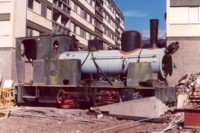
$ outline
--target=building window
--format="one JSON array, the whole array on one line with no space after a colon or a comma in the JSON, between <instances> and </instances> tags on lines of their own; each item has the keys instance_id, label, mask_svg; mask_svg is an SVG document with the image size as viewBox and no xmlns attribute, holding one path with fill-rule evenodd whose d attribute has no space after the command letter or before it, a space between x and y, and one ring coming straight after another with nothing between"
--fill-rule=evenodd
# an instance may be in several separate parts
<instances>
[{"instance_id":1,"label":"building window","mask_svg":"<svg viewBox=\"0 0 200 133\"><path fill-rule=\"evenodd\" d=\"M86 21L87 19L87 12L83 10L82 11L83 16L82 16Z\"/></svg>"},{"instance_id":2,"label":"building window","mask_svg":"<svg viewBox=\"0 0 200 133\"><path fill-rule=\"evenodd\" d=\"M105 20L108 21L108 17L106 13Z\"/></svg>"},{"instance_id":3,"label":"building window","mask_svg":"<svg viewBox=\"0 0 200 133\"><path fill-rule=\"evenodd\" d=\"M108 37L108 29L106 29L105 33Z\"/></svg>"},{"instance_id":4,"label":"building window","mask_svg":"<svg viewBox=\"0 0 200 133\"><path fill-rule=\"evenodd\" d=\"M105 4L106 4L107 7L109 5L108 0L106 0Z\"/></svg>"},{"instance_id":5,"label":"building window","mask_svg":"<svg viewBox=\"0 0 200 133\"><path fill-rule=\"evenodd\" d=\"M109 1L108 4L108 8L111 9L111 5Z\"/></svg>"},{"instance_id":6,"label":"building window","mask_svg":"<svg viewBox=\"0 0 200 133\"><path fill-rule=\"evenodd\" d=\"M78 26L74 25L74 29L73 30L76 35L76 27Z\"/></svg>"},{"instance_id":7,"label":"building window","mask_svg":"<svg viewBox=\"0 0 200 133\"><path fill-rule=\"evenodd\" d=\"M111 20L109 16L108 19L108 23L111 24Z\"/></svg>"},{"instance_id":8,"label":"building window","mask_svg":"<svg viewBox=\"0 0 200 133\"><path fill-rule=\"evenodd\" d=\"M71 26L71 31L74 32L74 24L72 22L71 24L70 28Z\"/></svg>"},{"instance_id":9,"label":"building window","mask_svg":"<svg viewBox=\"0 0 200 133\"><path fill-rule=\"evenodd\" d=\"M47 5L45 3L41 3L41 16L45 17L46 19L47 13Z\"/></svg>"},{"instance_id":10,"label":"building window","mask_svg":"<svg viewBox=\"0 0 200 133\"><path fill-rule=\"evenodd\" d=\"M0 21L10 21L10 13L0 13Z\"/></svg>"},{"instance_id":11,"label":"building window","mask_svg":"<svg viewBox=\"0 0 200 133\"><path fill-rule=\"evenodd\" d=\"M112 5L111 8L112 13L114 13L114 9Z\"/></svg>"},{"instance_id":12,"label":"building window","mask_svg":"<svg viewBox=\"0 0 200 133\"><path fill-rule=\"evenodd\" d=\"M70 4L69 0L66 0L66 4L69 5L70 5Z\"/></svg>"},{"instance_id":13,"label":"building window","mask_svg":"<svg viewBox=\"0 0 200 133\"><path fill-rule=\"evenodd\" d=\"M32 29L28 27L26 29L26 37L30 37L33 36L33 29Z\"/></svg>"},{"instance_id":14,"label":"building window","mask_svg":"<svg viewBox=\"0 0 200 133\"><path fill-rule=\"evenodd\" d=\"M111 30L109 28L108 33L108 35L111 39Z\"/></svg>"},{"instance_id":15,"label":"building window","mask_svg":"<svg viewBox=\"0 0 200 133\"><path fill-rule=\"evenodd\" d=\"M89 22L92 24L92 16L90 16Z\"/></svg>"},{"instance_id":16,"label":"building window","mask_svg":"<svg viewBox=\"0 0 200 133\"><path fill-rule=\"evenodd\" d=\"M86 2L92 6L92 1L94 0L86 0Z\"/></svg>"},{"instance_id":17,"label":"building window","mask_svg":"<svg viewBox=\"0 0 200 133\"><path fill-rule=\"evenodd\" d=\"M89 34L90 33L86 32L86 39L89 40Z\"/></svg>"},{"instance_id":18,"label":"building window","mask_svg":"<svg viewBox=\"0 0 200 133\"><path fill-rule=\"evenodd\" d=\"M89 40L93 39L92 38L92 35L90 33L89 35Z\"/></svg>"},{"instance_id":19,"label":"building window","mask_svg":"<svg viewBox=\"0 0 200 133\"><path fill-rule=\"evenodd\" d=\"M78 8L78 7L74 2L74 10L77 14Z\"/></svg>"},{"instance_id":20,"label":"building window","mask_svg":"<svg viewBox=\"0 0 200 133\"><path fill-rule=\"evenodd\" d=\"M112 31L111 33L111 39L115 40L114 39L114 37Z\"/></svg>"},{"instance_id":21,"label":"building window","mask_svg":"<svg viewBox=\"0 0 200 133\"><path fill-rule=\"evenodd\" d=\"M90 20L90 15L88 13L87 16L86 20L89 22Z\"/></svg>"},{"instance_id":22,"label":"building window","mask_svg":"<svg viewBox=\"0 0 200 133\"><path fill-rule=\"evenodd\" d=\"M81 9L81 17L85 19L86 21L87 19L87 13L88 12L84 11L84 9Z\"/></svg>"},{"instance_id":23,"label":"building window","mask_svg":"<svg viewBox=\"0 0 200 133\"><path fill-rule=\"evenodd\" d=\"M90 2L89 3L92 7L92 4L93 0L89 0Z\"/></svg>"},{"instance_id":24,"label":"building window","mask_svg":"<svg viewBox=\"0 0 200 133\"><path fill-rule=\"evenodd\" d=\"M82 8L80 13L81 17L85 16L84 15L84 10Z\"/></svg>"},{"instance_id":25,"label":"building window","mask_svg":"<svg viewBox=\"0 0 200 133\"><path fill-rule=\"evenodd\" d=\"M188 12L189 22L190 23L199 23L200 21L200 7L190 7Z\"/></svg>"},{"instance_id":26,"label":"building window","mask_svg":"<svg viewBox=\"0 0 200 133\"><path fill-rule=\"evenodd\" d=\"M33 9L33 6L34 0L28 0L28 8Z\"/></svg>"},{"instance_id":27,"label":"building window","mask_svg":"<svg viewBox=\"0 0 200 133\"><path fill-rule=\"evenodd\" d=\"M86 38L86 34L85 30L81 29L80 30L80 36L84 38Z\"/></svg>"}]
</instances>

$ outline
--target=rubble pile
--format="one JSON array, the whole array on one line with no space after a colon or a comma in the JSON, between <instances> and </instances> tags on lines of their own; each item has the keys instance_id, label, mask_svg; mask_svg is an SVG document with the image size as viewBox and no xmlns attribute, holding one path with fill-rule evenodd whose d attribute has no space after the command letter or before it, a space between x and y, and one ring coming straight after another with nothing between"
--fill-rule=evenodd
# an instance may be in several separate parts
<instances>
[{"instance_id":1,"label":"rubble pile","mask_svg":"<svg viewBox=\"0 0 200 133\"><path fill-rule=\"evenodd\" d=\"M181 107L179 106L182 105L180 106L185 105L187 105L189 103L199 104L200 102L200 72L198 73L197 73L189 75L187 74L185 75L179 80L177 85L176 86L176 93L177 99L180 99L176 101L178 102L176 103L182 103L178 105L177 106Z\"/></svg>"},{"instance_id":2,"label":"rubble pile","mask_svg":"<svg viewBox=\"0 0 200 133\"><path fill-rule=\"evenodd\" d=\"M190 95L189 96L194 94L194 92L200 92L200 72L198 73L189 75L187 74L183 76L182 77L178 82L177 86L176 84L176 89L177 95L180 94L186 93Z\"/></svg>"}]
</instances>

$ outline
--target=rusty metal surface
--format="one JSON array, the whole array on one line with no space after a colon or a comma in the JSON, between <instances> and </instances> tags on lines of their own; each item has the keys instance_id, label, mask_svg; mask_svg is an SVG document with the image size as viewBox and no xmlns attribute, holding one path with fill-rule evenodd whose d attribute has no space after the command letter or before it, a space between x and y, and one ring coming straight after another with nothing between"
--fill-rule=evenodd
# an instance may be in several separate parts
<instances>
[{"instance_id":1,"label":"rusty metal surface","mask_svg":"<svg viewBox=\"0 0 200 133\"><path fill-rule=\"evenodd\" d=\"M71 84L75 85L80 83L80 61L78 60L36 60L34 61L33 62L33 83L39 84L58 85L66 85L68 84L73 85Z\"/></svg>"},{"instance_id":2,"label":"rusty metal surface","mask_svg":"<svg viewBox=\"0 0 200 133\"><path fill-rule=\"evenodd\" d=\"M17 61L16 64L17 75L17 79L18 83L24 83L25 71L24 73L25 67L25 66L24 62L20 61Z\"/></svg>"},{"instance_id":3,"label":"rusty metal surface","mask_svg":"<svg viewBox=\"0 0 200 133\"><path fill-rule=\"evenodd\" d=\"M148 79L150 79L152 73L151 68L151 64L149 63L130 63L129 67L128 68L127 81L126 85L127 83L127 86L137 86L139 85L139 81L144 81Z\"/></svg>"},{"instance_id":4,"label":"rusty metal surface","mask_svg":"<svg viewBox=\"0 0 200 133\"><path fill-rule=\"evenodd\" d=\"M57 55L61 54L60 53L68 51L70 49L71 39L70 37L59 35L61 36L45 36L33 37L29 37L17 38L16 41L16 61L21 61L22 59L22 55L28 58L29 59L35 60L36 59L57 59ZM58 43L58 47L56 51L54 51L54 43L56 42ZM24 46L24 50L23 48Z\"/></svg>"},{"instance_id":5,"label":"rusty metal surface","mask_svg":"<svg viewBox=\"0 0 200 133\"><path fill-rule=\"evenodd\" d=\"M184 127L191 128L200 128L200 110L198 109L199 110L195 109L190 109L192 110L186 110L184 116L185 117L184 120Z\"/></svg>"},{"instance_id":6,"label":"rusty metal surface","mask_svg":"<svg viewBox=\"0 0 200 133\"><path fill-rule=\"evenodd\" d=\"M157 19L151 19L150 22L150 42L151 48L157 48L158 46L157 47L158 35L158 26L159 20Z\"/></svg>"},{"instance_id":7,"label":"rusty metal surface","mask_svg":"<svg viewBox=\"0 0 200 133\"><path fill-rule=\"evenodd\" d=\"M175 111L180 112L184 112L184 127L187 128L200 128L200 105L188 105L182 108L176 108Z\"/></svg>"},{"instance_id":8,"label":"rusty metal surface","mask_svg":"<svg viewBox=\"0 0 200 133\"><path fill-rule=\"evenodd\" d=\"M16 68L17 74L16 72L17 76L16 74L17 78L18 85L19 84L26 84L24 83L28 84L26 83L31 83L32 79L32 70L30 66L31 65L30 63L26 63L21 61L17 61L16 64Z\"/></svg>"},{"instance_id":9,"label":"rusty metal surface","mask_svg":"<svg viewBox=\"0 0 200 133\"><path fill-rule=\"evenodd\" d=\"M44 60L34 60L33 63L33 83L44 84L48 83L47 82L47 78L46 80L45 75L46 77L45 73L45 69Z\"/></svg>"},{"instance_id":10,"label":"rusty metal surface","mask_svg":"<svg viewBox=\"0 0 200 133\"><path fill-rule=\"evenodd\" d=\"M119 102L119 95L118 91L111 91L103 90L95 94L96 98L95 96L95 105L98 106L104 105L111 104Z\"/></svg>"}]
</instances>

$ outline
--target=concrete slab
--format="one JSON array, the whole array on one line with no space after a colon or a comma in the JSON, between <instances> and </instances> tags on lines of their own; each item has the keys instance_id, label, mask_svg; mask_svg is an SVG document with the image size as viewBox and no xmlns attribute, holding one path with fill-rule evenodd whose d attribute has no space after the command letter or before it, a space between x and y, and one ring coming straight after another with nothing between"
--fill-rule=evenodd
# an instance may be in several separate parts
<instances>
[{"instance_id":1,"label":"concrete slab","mask_svg":"<svg viewBox=\"0 0 200 133\"><path fill-rule=\"evenodd\" d=\"M166 111L168 107L163 104L160 100L155 97L147 97L149 98L145 98L134 100L113 104L97 107L92 108L95 110L98 110L104 112L109 112L110 115L114 115L128 117L133 117L150 118L157 118L161 116Z\"/></svg>"}]
</instances>

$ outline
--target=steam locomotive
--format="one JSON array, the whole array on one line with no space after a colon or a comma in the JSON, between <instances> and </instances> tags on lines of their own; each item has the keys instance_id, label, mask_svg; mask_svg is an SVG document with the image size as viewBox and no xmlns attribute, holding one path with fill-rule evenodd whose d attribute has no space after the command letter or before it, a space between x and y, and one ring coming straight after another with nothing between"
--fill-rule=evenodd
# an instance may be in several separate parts
<instances>
[{"instance_id":1,"label":"steam locomotive","mask_svg":"<svg viewBox=\"0 0 200 133\"><path fill-rule=\"evenodd\" d=\"M141 41L141 34L137 31L126 31L122 34L121 49L117 50L102 50L103 43L102 40L96 39L88 41L88 51L77 51L77 43L75 38L61 35L53 36L46 36L18 38L16 40L16 64L18 85L17 88L17 104L34 102L35 103L55 103L59 106L64 108L97 106L135 99L144 97L153 96L158 88L164 88L167 86L166 79L167 75L172 75L172 59L171 55L176 52L179 47L178 42L175 42L166 47L166 45L161 45L158 40L158 20L150 20L151 30L150 44L142 46Z\"/></svg>"}]
</instances>

